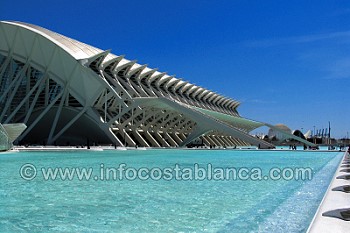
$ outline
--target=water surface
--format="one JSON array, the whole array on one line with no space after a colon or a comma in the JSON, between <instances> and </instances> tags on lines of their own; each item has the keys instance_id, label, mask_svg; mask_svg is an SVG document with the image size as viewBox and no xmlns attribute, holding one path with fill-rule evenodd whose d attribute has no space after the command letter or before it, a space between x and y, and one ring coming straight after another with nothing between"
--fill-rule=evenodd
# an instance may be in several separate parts
<instances>
[{"instance_id":1,"label":"water surface","mask_svg":"<svg viewBox=\"0 0 350 233\"><path fill-rule=\"evenodd\" d=\"M39 152L1 153L0 158L1 167L0 176L0 232L105 232L109 231L118 232L305 232L324 194L343 153L333 152L271 151L207 150L138 150L118 151ZM263 180L259 181L247 180L163 180L104 180L100 180L100 168L117 167L123 163L132 168L160 168L173 167L176 163L182 168L187 167L192 169L195 163L204 168L209 164L219 168L232 167L261 168L265 175L272 168L285 168L308 167L312 169L313 180ZM73 180L45 180L40 169L49 167L76 168L93 168L93 177L99 178L81 181L75 177ZM37 168L37 176L29 181L21 178L20 173L21 167L28 162Z\"/></svg>"}]
</instances>

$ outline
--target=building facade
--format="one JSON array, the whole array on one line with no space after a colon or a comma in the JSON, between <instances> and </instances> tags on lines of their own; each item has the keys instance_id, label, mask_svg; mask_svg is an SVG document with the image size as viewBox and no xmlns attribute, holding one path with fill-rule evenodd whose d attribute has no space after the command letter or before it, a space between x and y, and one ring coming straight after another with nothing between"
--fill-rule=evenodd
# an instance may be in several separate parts
<instances>
[{"instance_id":1,"label":"building facade","mask_svg":"<svg viewBox=\"0 0 350 233\"><path fill-rule=\"evenodd\" d=\"M20 143L58 145L95 143L102 144L114 144L118 146L171 147L183 147L196 140L208 146L225 146L258 145L262 148L274 147L271 144L249 135L250 131L265 124L263 123L242 118L237 111L239 102L165 73L113 54L108 50L102 50L37 26L20 22L0 21L0 123L24 122L28 127L19 138Z\"/></svg>"}]
</instances>

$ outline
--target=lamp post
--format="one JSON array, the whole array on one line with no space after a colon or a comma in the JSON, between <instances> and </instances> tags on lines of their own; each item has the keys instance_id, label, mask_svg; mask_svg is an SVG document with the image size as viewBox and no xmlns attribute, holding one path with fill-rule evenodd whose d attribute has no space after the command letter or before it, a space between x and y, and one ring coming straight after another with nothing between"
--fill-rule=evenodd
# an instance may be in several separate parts
<instances>
[{"instance_id":1,"label":"lamp post","mask_svg":"<svg viewBox=\"0 0 350 233\"><path fill-rule=\"evenodd\" d=\"M329 123L328 126L328 139L330 145L331 143L331 128L330 121L327 123Z\"/></svg>"}]
</instances>

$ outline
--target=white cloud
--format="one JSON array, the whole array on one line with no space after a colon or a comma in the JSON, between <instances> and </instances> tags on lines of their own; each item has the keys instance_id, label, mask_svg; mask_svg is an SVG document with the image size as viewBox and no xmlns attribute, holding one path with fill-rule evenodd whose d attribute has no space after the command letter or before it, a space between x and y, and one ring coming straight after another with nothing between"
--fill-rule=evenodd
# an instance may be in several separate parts
<instances>
[{"instance_id":1,"label":"white cloud","mask_svg":"<svg viewBox=\"0 0 350 233\"><path fill-rule=\"evenodd\" d=\"M253 47L267 47L292 44L297 44L310 43L324 40L341 39L350 40L350 31L340 31L338 32L316 34L297 36L288 37L280 38L265 39L261 40L249 41L245 43L246 46Z\"/></svg>"},{"instance_id":2,"label":"white cloud","mask_svg":"<svg viewBox=\"0 0 350 233\"><path fill-rule=\"evenodd\" d=\"M269 100L258 99L248 99L242 102L248 103L252 103L263 104L274 104L278 102Z\"/></svg>"}]
</instances>

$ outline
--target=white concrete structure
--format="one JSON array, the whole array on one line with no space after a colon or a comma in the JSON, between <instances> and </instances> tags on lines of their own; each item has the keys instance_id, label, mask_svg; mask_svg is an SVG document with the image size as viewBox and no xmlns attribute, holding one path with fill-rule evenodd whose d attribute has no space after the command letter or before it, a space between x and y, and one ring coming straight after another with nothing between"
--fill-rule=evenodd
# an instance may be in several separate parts
<instances>
[{"instance_id":1,"label":"white concrete structure","mask_svg":"<svg viewBox=\"0 0 350 233\"><path fill-rule=\"evenodd\" d=\"M288 133L286 134L291 134L292 132L292 130L290 128L283 124L277 124L276 126L275 124L275 129L271 128L270 128L268 132L268 136L271 140L272 139L274 138L275 140L282 141L288 138L281 131ZM278 129L280 130L276 130L276 128Z\"/></svg>"},{"instance_id":2,"label":"white concrete structure","mask_svg":"<svg viewBox=\"0 0 350 233\"><path fill-rule=\"evenodd\" d=\"M120 146L169 147L184 146L199 137L205 145L228 146L253 144L265 148L274 146L249 135L248 132L265 124L259 122L241 118L237 111L239 102L159 71L126 59L122 56L113 55L109 50L104 51L40 27L28 23L0 21L0 123L23 122L29 127L18 139L23 143L52 144L85 144L87 140L102 144L115 144Z\"/></svg>"},{"instance_id":3,"label":"white concrete structure","mask_svg":"<svg viewBox=\"0 0 350 233\"><path fill-rule=\"evenodd\" d=\"M0 151L6 151L12 148L13 144L13 143L18 137L26 128L26 125L25 125L21 123L17 123L13 124L3 124L5 125L0 124Z\"/></svg>"},{"instance_id":4,"label":"white concrete structure","mask_svg":"<svg viewBox=\"0 0 350 233\"><path fill-rule=\"evenodd\" d=\"M2 125L0 123L0 151L5 151L9 149L10 147L9 137L6 131Z\"/></svg>"},{"instance_id":5,"label":"white concrete structure","mask_svg":"<svg viewBox=\"0 0 350 233\"><path fill-rule=\"evenodd\" d=\"M327 212L338 210L345 209L349 212L350 208L350 193L341 191L340 192L338 188L349 186L349 179L339 179L339 177L346 175L350 176L348 172L344 172L345 168L345 164L350 164L350 162L345 163L344 161L349 161L350 157L348 151L344 155L343 163L340 163L337 170L321 203L307 232L310 233L320 233L318 232L327 233L342 233L349 232L350 228L350 223L348 220L344 220L340 218L334 217L325 216ZM349 219L349 214L346 215L347 219Z\"/></svg>"}]
</instances>

